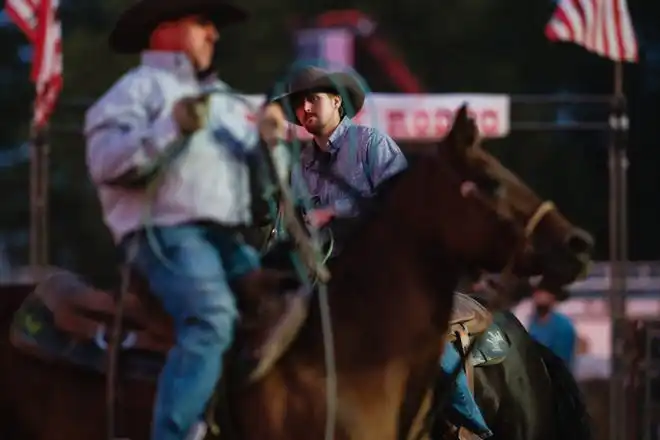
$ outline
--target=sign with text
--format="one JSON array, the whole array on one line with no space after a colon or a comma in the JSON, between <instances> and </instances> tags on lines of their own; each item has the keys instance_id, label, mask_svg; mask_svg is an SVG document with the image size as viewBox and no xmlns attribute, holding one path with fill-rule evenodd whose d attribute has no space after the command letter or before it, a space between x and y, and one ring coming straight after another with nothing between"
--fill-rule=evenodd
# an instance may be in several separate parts
<instances>
[{"instance_id":1,"label":"sign with text","mask_svg":"<svg viewBox=\"0 0 660 440\"><path fill-rule=\"evenodd\" d=\"M488 138L498 138L507 136L510 130L510 97L506 95L478 94L385 94L375 93L369 95L362 111L354 118L357 123L378 128L388 134L397 141L411 141L424 142L437 141L446 135L453 119L455 112L462 104L467 103L471 113L478 125L482 136ZM310 137L302 127L295 126L294 130L297 138L306 139ZM257 105L263 102L264 97L251 95L247 97Z\"/></svg>"}]
</instances>

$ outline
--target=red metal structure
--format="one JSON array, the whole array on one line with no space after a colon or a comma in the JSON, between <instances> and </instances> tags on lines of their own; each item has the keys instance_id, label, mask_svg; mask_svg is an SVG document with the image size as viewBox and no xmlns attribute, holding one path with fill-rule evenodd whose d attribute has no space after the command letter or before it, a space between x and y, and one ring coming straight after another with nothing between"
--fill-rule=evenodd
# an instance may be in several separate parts
<instances>
[{"instance_id":1,"label":"red metal structure","mask_svg":"<svg viewBox=\"0 0 660 440\"><path fill-rule=\"evenodd\" d=\"M390 78L393 83L404 93L418 94L424 92L419 81L399 56L394 52L386 41L376 33L377 24L373 19L360 11L353 9L348 10L338 10L326 12L318 16L310 23L310 27L321 28L343 28L351 30L357 39L363 44L365 48L381 66L383 70Z\"/></svg>"}]
</instances>

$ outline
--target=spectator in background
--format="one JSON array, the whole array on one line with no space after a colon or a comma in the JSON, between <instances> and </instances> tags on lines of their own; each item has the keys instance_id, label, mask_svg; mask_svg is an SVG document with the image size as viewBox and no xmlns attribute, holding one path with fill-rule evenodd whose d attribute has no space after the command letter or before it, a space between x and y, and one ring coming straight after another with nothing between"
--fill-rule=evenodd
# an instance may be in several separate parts
<instances>
[{"instance_id":1,"label":"spectator in background","mask_svg":"<svg viewBox=\"0 0 660 440\"><path fill-rule=\"evenodd\" d=\"M535 288L532 298L535 307L529 327L529 333L535 340L549 348L558 356L563 359L569 368L572 369L576 350L577 336L575 328L569 318L555 309L556 303L558 302L556 293L542 287Z\"/></svg>"}]
</instances>

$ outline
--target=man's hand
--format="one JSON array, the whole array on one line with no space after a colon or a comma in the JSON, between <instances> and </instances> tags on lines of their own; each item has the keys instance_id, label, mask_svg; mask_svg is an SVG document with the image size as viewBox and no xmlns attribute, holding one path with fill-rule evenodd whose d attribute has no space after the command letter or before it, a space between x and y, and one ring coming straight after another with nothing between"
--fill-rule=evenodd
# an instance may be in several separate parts
<instances>
[{"instance_id":1,"label":"man's hand","mask_svg":"<svg viewBox=\"0 0 660 440\"><path fill-rule=\"evenodd\" d=\"M306 221L314 227L318 229L323 227L329 223L335 216L335 211L331 208L319 208L311 211L307 213L306 217Z\"/></svg>"},{"instance_id":2,"label":"man's hand","mask_svg":"<svg viewBox=\"0 0 660 440\"><path fill-rule=\"evenodd\" d=\"M260 137L265 141L268 146L272 147L276 146L278 142L286 137L287 123L283 110L279 104L272 103L265 106L260 112L258 120L258 128Z\"/></svg>"},{"instance_id":3,"label":"man's hand","mask_svg":"<svg viewBox=\"0 0 660 440\"><path fill-rule=\"evenodd\" d=\"M185 97L179 100L174 104L173 111L173 116L182 134L189 135L204 127L208 116L208 107L209 95L203 95L194 97Z\"/></svg>"}]
</instances>

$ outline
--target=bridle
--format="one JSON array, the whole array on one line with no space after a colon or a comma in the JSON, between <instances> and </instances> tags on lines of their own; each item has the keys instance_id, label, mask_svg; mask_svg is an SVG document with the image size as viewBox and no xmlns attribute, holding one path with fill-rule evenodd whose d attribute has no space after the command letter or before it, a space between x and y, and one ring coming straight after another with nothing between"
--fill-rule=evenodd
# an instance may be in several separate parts
<instances>
[{"instance_id":1,"label":"bridle","mask_svg":"<svg viewBox=\"0 0 660 440\"><path fill-rule=\"evenodd\" d=\"M523 229L523 233L508 260L504 268L499 274L500 284L504 286L509 285L509 281L515 280L516 276L514 275L515 263L520 251L522 251L528 247L539 225L546 216L556 210L556 205L551 201L544 201L536 208L534 212L527 221ZM510 303L510 298L508 298L505 292L500 292L493 304L490 304L492 310L501 310L507 307Z\"/></svg>"}]
</instances>

